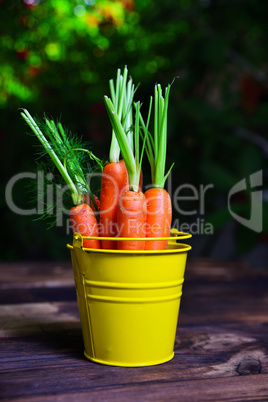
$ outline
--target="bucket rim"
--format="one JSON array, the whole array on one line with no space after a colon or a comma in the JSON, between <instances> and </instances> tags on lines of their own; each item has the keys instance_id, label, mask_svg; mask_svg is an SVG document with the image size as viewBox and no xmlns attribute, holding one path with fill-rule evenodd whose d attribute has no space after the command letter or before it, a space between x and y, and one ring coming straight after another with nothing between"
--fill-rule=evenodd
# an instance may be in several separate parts
<instances>
[{"instance_id":1,"label":"bucket rim","mask_svg":"<svg viewBox=\"0 0 268 402\"><path fill-rule=\"evenodd\" d=\"M174 242L178 240L188 239L192 237L192 234L184 232L178 231L173 231L173 228L170 232L171 236L159 237L117 237L95 236L84 236L79 233L74 233L73 238L74 236L74 240L79 238L89 240L98 240L103 241L101 240L118 241L133 241L131 240L138 241L161 241L165 240L169 241Z\"/></svg>"},{"instance_id":2,"label":"bucket rim","mask_svg":"<svg viewBox=\"0 0 268 402\"><path fill-rule=\"evenodd\" d=\"M133 254L137 255L168 254L175 254L188 252L192 247L189 245L181 243L175 243L176 248L174 248L163 250L121 250L105 249L83 248L85 247L78 248L84 251L92 253L111 254L126 254L128 255ZM78 247L76 247L69 243L68 245L67 243L67 248L71 250L72 250Z\"/></svg>"}]
</instances>

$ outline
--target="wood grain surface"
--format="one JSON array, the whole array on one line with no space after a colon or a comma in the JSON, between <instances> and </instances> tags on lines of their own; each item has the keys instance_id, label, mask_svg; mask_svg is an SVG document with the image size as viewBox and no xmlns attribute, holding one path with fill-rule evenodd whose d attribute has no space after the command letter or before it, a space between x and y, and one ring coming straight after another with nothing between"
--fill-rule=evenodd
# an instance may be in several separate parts
<instances>
[{"instance_id":1,"label":"wood grain surface","mask_svg":"<svg viewBox=\"0 0 268 402\"><path fill-rule=\"evenodd\" d=\"M92 363L83 357L83 346L71 263L53 263L0 264L0 400L7 401L133 401L237 401L268 400L268 271L253 271L243 265L218 263L211 261L200 260L188 262L186 273L175 346L175 357L169 362L158 366L135 368L111 367Z\"/></svg>"}]
</instances>

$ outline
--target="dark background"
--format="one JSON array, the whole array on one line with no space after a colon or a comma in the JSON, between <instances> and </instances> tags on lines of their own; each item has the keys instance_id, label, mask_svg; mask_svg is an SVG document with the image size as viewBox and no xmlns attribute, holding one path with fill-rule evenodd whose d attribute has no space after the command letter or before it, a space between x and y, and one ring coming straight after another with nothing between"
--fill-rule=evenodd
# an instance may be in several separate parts
<instances>
[{"instance_id":1,"label":"dark background","mask_svg":"<svg viewBox=\"0 0 268 402\"><path fill-rule=\"evenodd\" d=\"M27 108L32 115L42 117L44 113L55 119L60 118L64 125L90 143L95 154L106 160L112 133L103 102L103 95L109 93L108 80L116 77L116 70L126 65L135 83L141 83L134 98L143 102L143 109L147 110L148 101L156 82L164 87L178 76L171 89L168 119L168 166L175 160L172 176L172 192L185 182L194 186L213 184L205 199L205 214L200 211L198 201L181 202L181 207L186 211L197 210L193 215L181 216L174 211L174 221L191 224L194 234L192 256L244 261L255 267L267 266L268 218L267 196L268 120L268 67L267 52L268 34L267 25L268 3L261 0L168 0L163 1L143 0L107 1L101 0L29 0L19 1L1 0L0 5L0 121L1 167L1 260L62 259L70 258L65 243L70 240L63 228L48 229L45 221L34 221L32 216L19 216L10 211L6 204L5 190L8 180L17 173L36 170L34 137L26 135L27 129L18 111L20 107ZM258 170L263 170L263 230L259 233L242 226L231 217L227 207L228 193L234 184ZM29 180L20 180L14 187L13 198L20 208L30 208ZM232 209L247 219L250 215L250 192L244 191L232 198ZM149 170L144 163L144 184L149 182ZM205 234L207 223L212 226L214 234ZM181 195L187 195L186 188Z\"/></svg>"}]
</instances>

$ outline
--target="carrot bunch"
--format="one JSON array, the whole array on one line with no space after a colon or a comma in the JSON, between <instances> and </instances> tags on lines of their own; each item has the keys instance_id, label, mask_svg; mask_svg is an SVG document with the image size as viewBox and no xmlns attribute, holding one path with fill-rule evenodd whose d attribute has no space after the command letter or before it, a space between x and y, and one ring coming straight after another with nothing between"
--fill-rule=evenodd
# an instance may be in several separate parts
<instances>
[{"instance_id":1,"label":"carrot bunch","mask_svg":"<svg viewBox=\"0 0 268 402\"><path fill-rule=\"evenodd\" d=\"M164 96L162 94L162 89L160 85L156 85L154 96L154 132L152 136L149 130L149 124L153 100L151 96L148 115L146 125L143 119L140 110L140 102L134 103L135 111L134 136L135 142L134 147L135 153L128 142L127 134L121 123L115 107L111 99L106 96L104 98L107 111L125 161L129 178L129 190L124 192L119 199L117 219L118 231L120 237L140 237L155 238L168 237L170 232L172 213L171 199L168 193L163 187L173 165L165 175L166 152L167 146L167 114L170 89L170 85L166 88ZM144 241L126 241L118 242L118 248L130 250L132 249L159 250L166 249L167 245L167 240L148 240ZM138 187L141 170L141 165L143 154L145 148L151 168L152 187L143 194ZM140 135L142 139L142 147L141 156L139 160L139 139Z\"/></svg>"},{"instance_id":2,"label":"carrot bunch","mask_svg":"<svg viewBox=\"0 0 268 402\"><path fill-rule=\"evenodd\" d=\"M112 127L112 136L109 157L109 161L103 166L102 162L88 149L68 137L61 125L46 119L45 134L41 131L43 127L24 109L21 115L37 137L69 188L73 205L70 210L70 220L73 232L78 232L84 236L91 237L98 237L97 240L85 239L83 244L85 248L131 250L161 250L167 248L167 240L157 240L157 238L169 237L172 215L171 199L168 193L164 188L165 182L172 167L165 173L167 143L167 119L170 85L165 89L164 95L160 84L155 86L154 95L150 100L147 118L145 123L141 113L141 103L133 101L135 90L132 79L128 77L128 71L126 66L122 72L118 68L116 81L109 80L110 97L104 95L104 101ZM85 171L81 163L81 155L87 155L98 167L101 171L100 200L93 194L87 182ZM142 190L142 162L145 151L151 168L151 186L144 194ZM152 134L149 130L152 109L154 113ZM107 240L106 237L115 239L122 238L132 238L129 240ZM151 240L142 240L146 238Z\"/></svg>"},{"instance_id":3,"label":"carrot bunch","mask_svg":"<svg viewBox=\"0 0 268 402\"><path fill-rule=\"evenodd\" d=\"M102 175L100 197L100 235L103 237L114 237L118 235L117 220L117 214L119 198L122 193L129 187L128 174L124 160L120 160L120 148L114 131L113 129L109 158L109 162L105 165L104 170ZM120 122L124 128L124 130L129 132L132 125L132 105L134 93L134 86L131 78L127 80L128 72L126 66L122 76L120 68L117 72L116 86L113 80L109 81L111 95L116 113ZM102 240L102 247L108 249L116 249L116 242L111 240ZM130 142L132 137L127 137Z\"/></svg>"}]
</instances>

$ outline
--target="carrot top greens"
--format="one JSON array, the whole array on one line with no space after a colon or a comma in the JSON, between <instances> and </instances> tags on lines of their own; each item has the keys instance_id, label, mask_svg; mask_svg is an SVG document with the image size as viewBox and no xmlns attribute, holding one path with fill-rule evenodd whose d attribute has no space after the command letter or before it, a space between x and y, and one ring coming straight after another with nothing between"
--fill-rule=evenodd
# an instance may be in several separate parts
<instances>
[{"instance_id":1,"label":"carrot top greens","mask_svg":"<svg viewBox=\"0 0 268 402\"><path fill-rule=\"evenodd\" d=\"M92 172L92 168L85 161L85 154L89 154L90 158L94 160L98 165L102 164L100 160L97 161L93 154L89 150L85 149L85 146L78 137L66 132L60 122L57 124L52 120L45 119L45 122L34 119L26 109L22 109L21 115L41 143L42 147L42 155L47 154L59 172L64 181L68 186L72 199L73 205L77 205L83 201L83 195L88 193L93 201L94 199L87 183L87 174Z\"/></svg>"},{"instance_id":2,"label":"carrot top greens","mask_svg":"<svg viewBox=\"0 0 268 402\"><path fill-rule=\"evenodd\" d=\"M146 134L143 143L141 153L140 152L139 146L140 126L140 110L141 104L138 102L134 103L135 113L135 121L133 127L133 145L132 145L124 128L116 111L115 105L109 97L105 95L104 100L105 104L109 117L123 157L124 158L129 177L129 189L133 191L138 191L140 178L141 166L145 146ZM147 129L149 124L150 113L149 114L147 124Z\"/></svg>"},{"instance_id":3,"label":"carrot top greens","mask_svg":"<svg viewBox=\"0 0 268 402\"><path fill-rule=\"evenodd\" d=\"M174 164L174 162L166 174L165 173L167 145L167 116L169 96L171 86L170 84L166 87L164 96L163 97L161 85L157 84L154 91L154 125L153 136L148 130L148 119L146 126L141 115L140 116L140 121L143 133L143 138L146 139L146 151L151 169L151 178L153 187L164 188L165 182ZM150 116L151 109L151 105L153 98L151 97L149 112Z\"/></svg>"},{"instance_id":4,"label":"carrot top greens","mask_svg":"<svg viewBox=\"0 0 268 402\"><path fill-rule=\"evenodd\" d=\"M132 117L132 106L134 94L135 92L134 85L131 78L127 81L128 71L126 65L124 69L122 76L120 68L117 71L116 85L114 85L114 81L112 79L109 81L111 96L115 111L117 113L119 121L121 122L123 129L127 132L129 132L133 122ZM120 155L120 147L115 133L113 129L112 136L109 158L109 162L118 162ZM130 143L132 140L131 136L129 136Z\"/></svg>"}]
</instances>

